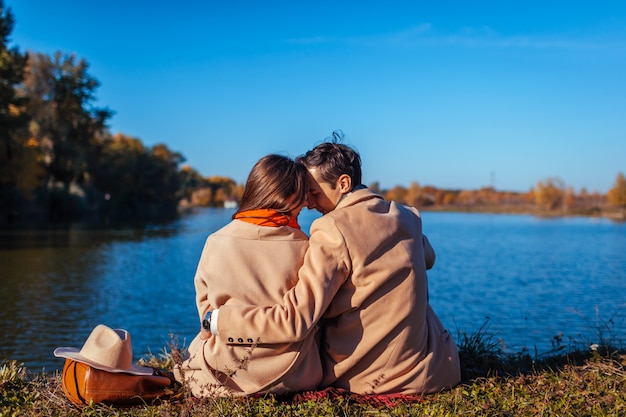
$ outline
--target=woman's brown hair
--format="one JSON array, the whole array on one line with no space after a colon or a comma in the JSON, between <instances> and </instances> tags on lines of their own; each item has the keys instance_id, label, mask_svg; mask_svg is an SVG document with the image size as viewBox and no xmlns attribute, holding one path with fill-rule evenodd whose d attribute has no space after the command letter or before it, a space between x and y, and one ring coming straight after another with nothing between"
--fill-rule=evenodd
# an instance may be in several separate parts
<instances>
[{"instance_id":1,"label":"woman's brown hair","mask_svg":"<svg viewBox=\"0 0 626 417\"><path fill-rule=\"evenodd\" d=\"M253 167L248 177L238 210L233 217L240 212L258 209L272 209L284 214L288 214L305 202L307 193L307 170L303 165L295 163L292 159L282 155L271 154L260 159Z\"/></svg>"}]
</instances>

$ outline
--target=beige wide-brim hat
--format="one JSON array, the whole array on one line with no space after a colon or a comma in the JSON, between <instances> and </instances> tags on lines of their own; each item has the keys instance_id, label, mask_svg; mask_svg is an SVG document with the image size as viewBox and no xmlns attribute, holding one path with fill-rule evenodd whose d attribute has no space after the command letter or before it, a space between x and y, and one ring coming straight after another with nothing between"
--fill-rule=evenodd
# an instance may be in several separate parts
<instances>
[{"instance_id":1,"label":"beige wide-brim hat","mask_svg":"<svg viewBox=\"0 0 626 417\"><path fill-rule=\"evenodd\" d=\"M90 335L80 350L73 347L60 347L54 350L55 357L69 358L101 370L118 373L128 373L136 375L153 375L155 369L132 364L132 358L133 354L130 333L122 329L112 329L104 325L100 324L93 329Z\"/></svg>"}]
</instances>

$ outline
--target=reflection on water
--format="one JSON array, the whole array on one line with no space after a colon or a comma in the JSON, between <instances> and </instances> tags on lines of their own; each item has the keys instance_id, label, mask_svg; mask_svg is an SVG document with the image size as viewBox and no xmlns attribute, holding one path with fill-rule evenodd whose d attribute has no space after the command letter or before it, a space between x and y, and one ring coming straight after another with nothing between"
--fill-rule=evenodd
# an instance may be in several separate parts
<instances>
[{"instance_id":1,"label":"reflection on water","mask_svg":"<svg viewBox=\"0 0 626 417\"><path fill-rule=\"evenodd\" d=\"M136 229L91 230L79 228L52 230L0 231L0 278L3 289L0 299L0 313L3 318L1 326L4 342L0 349L0 358L20 359L30 368L56 369L63 364L50 353L58 346L81 346L94 326L101 323L131 331L136 357L145 354L150 348L155 354L168 343L170 332L186 336L193 335L197 328L193 289L193 274L206 236L228 221L232 213L224 210L206 210L173 223Z\"/></svg>"},{"instance_id":2,"label":"reflection on water","mask_svg":"<svg viewBox=\"0 0 626 417\"><path fill-rule=\"evenodd\" d=\"M136 359L149 352L157 354L168 342L171 333L187 344L199 329L192 278L206 237L229 221L234 210L204 209L165 225L90 231L80 227L42 231L0 231L0 308L3 343L0 347L0 358L21 360L30 370L51 370L62 368L63 362L52 355L54 348L61 346L80 346L98 323L130 330ZM550 349L551 338L562 331L567 342L568 336L594 338L599 324L613 319L612 331L624 337L626 306L626 225L587 219L562 219L542 220L526 216L478 215L447 213L424 213L424 229L437 253L437 264L429 273L430 296L433 306L444 323L455 335L457 330L473 332L490 316L490 328L514 350L524 346L544 352ZM300 219L306 232L316 214L305 210Z\"/></svg>"}]
</instances>

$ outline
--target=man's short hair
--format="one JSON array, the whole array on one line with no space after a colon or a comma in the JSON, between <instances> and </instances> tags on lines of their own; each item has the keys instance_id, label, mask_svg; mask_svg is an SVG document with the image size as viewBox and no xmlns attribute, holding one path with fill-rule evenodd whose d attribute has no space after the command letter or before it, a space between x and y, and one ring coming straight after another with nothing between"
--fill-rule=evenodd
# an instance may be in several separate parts
<instances>
[{"instance_id":1,"label":"man's short hair","mask_svg":"<svg viewBox=\"0 0 626 417\"><path fill-rule=\"evenodd\" d=\"M296 158L296 162L303 164L308 169L315 168L318 172L321 179L325 182L329 183L334 188L338 179L341 175L346 174L351 178L353 187L361 184L362 180L361 163L360 154L350 147L338 142L342 139L343 135L337 132L333 132L333 139L320 144L300 157Z\"/></svg>"}]
</instances>

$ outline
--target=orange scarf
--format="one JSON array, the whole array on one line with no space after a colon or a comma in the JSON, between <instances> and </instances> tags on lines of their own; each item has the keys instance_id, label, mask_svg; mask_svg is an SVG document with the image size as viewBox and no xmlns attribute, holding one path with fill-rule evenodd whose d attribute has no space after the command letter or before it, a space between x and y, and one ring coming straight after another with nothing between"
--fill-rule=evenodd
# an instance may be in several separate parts
<instances>
[{"instance_id":1,"label":"orange scarf","mask_svg":"<svg viewBox=\"0 0 626 417\"><path fill-rule=\"evenodd\" d=\"M272 209L258 209L254 210L249 210L237 213L234 215L234 219L242 220L246 222L263 226L270 226L274 227L285 226L289 226L295 228L300 229L296 216L288 216L280 213Z\"/></svg>"}]
</instances>

